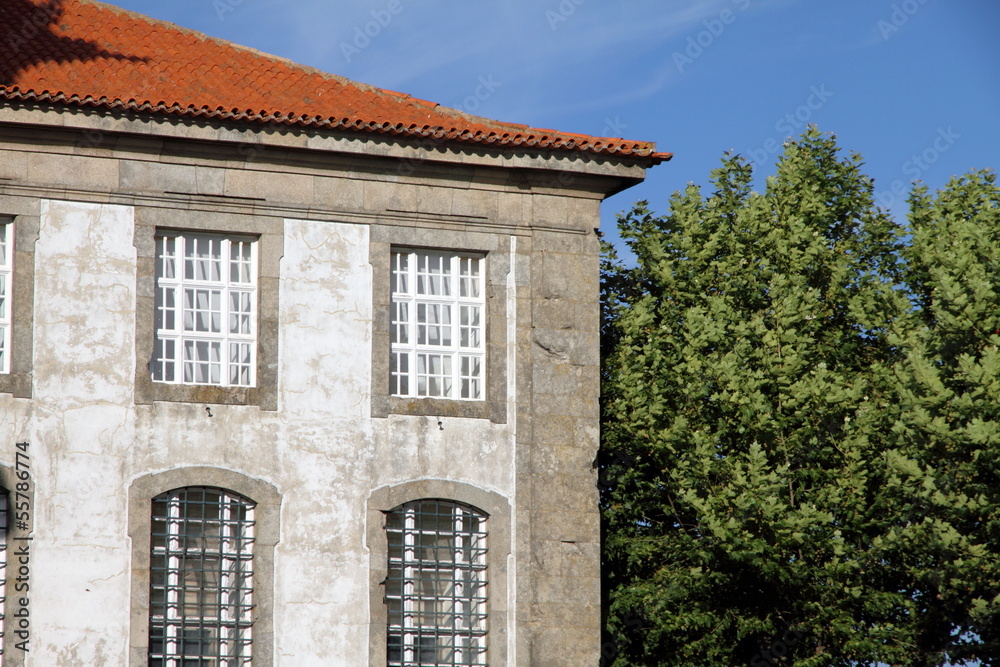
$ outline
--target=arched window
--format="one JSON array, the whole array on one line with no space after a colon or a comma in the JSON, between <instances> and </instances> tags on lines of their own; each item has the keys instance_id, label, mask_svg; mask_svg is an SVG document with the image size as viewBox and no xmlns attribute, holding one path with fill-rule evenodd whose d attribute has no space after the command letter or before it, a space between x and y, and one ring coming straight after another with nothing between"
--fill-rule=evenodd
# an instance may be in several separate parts
<instances>
[{"instance_id":1,"label":"arched window","mask_svg":"<svg viewBox=\"0 0 1000 667\"><path fill-rule=\"evenodd\" d=\"M487 664L487 515L469 505L446 500L423 499L402 504L387 513L385 526L388 551L385 596L387 608L387 664L391 667L446 665L455 666L481 666Z\"/></svg>"},{"instance_id":2,"label":"arched window","mask_svg":"<svg viewBox=\"0 0 1000 667\"><path fill-rule=\"evenodd\" d=\"M252 652L254 511L255 503L242 496L216 487L185 487L159 494L152 501L150 544L149 631L149 665L159 667L233 667L250 665Z\"/></svg>"}]
</instances>

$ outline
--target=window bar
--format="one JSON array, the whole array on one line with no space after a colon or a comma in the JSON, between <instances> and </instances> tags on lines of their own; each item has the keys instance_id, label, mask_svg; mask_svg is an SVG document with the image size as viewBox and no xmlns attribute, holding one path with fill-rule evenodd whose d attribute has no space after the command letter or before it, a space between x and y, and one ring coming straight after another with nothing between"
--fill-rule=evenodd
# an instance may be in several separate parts
<instances>
[{"instance_id":1,"label":"window bar","mask_svg":"<svg viewBox=\"0 0 1000 667\"><path fill-rule=\"evenodd\" d=\"M416 612L415 597L416 593L415 589L416 571L412 564L416 562L415 538L416 518L413 508L408 508L405 514L405 524L407 529L404 534L404 538L403 601L403 628L404 664L414 664L416 659L414 648L417 636L415 632L415 616Z\"/></svg>"},{"instance_id":2,"label":"window bar","mask_svg":"<svg viewBox=\"0 0 1000 667\"><path fill-rule=\"evenodd\" d=\"M189 487L158 496L153 503L153 529L151 549L150 620L150 664L159 667L187 667L191 666L242 667L249 665L251 656L253 505L247 499L220 489L205 487Z\"/></svg>"},{"instance_id":3,"label":"window bar","mask_svg":"<svg viewBox=\"0 0 1000 667\"><path fill-rule=\"evenodd\" d=\"M0 218L0 373L8 373L10 369L10 357L12 313L12 271L14 251L13 236L13 223L8 219Z\"/></svg>"},{"instance_id":4,"label":"window bar","mask_svg":"<svg viewBox=\"0 0 1000 667\"><path fill-rule=\"evenodd\" d=\"M486 604L485 517L470 507L449 501L428 499L405 504L388 514L386 526L389 554L386 600L388 607L388 664L392 667L420 667L442 665L473 667L485 665L486 651Z\"/></svg>"},{"instance_id":5,"label":"window bar","mask_svg":"<svg viewBox=\"0 0 1000 667\"><path fill-rule=\"evenodd\" d=\"M8 552L8 494L6 490L0 488L0 667L4 661L3 641L6 633L6 587Z\"/></svg>"}]
</instances>

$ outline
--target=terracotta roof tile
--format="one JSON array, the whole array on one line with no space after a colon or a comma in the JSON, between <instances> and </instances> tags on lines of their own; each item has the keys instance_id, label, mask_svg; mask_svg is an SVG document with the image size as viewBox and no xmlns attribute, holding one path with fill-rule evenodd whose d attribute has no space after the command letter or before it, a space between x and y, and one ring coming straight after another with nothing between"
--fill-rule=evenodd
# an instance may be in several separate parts
<instances>
[{"instance_id":1,"label":"terracotta roof tile","mask_svg":"<svg viewBox=\"0 0 1000 667\"><path fill-rule=\"evenodd\" d=\"M227 119L248 122L333 128L410 137L430 137L448 141L647 158L654 164L671 158L670 154L656 153L654 143L587 136L488 120L406 95L361 84L92 0L0 0L0 99L40 101L112 109L132 109L164 114Z\"/></svg>"}]
</instances>

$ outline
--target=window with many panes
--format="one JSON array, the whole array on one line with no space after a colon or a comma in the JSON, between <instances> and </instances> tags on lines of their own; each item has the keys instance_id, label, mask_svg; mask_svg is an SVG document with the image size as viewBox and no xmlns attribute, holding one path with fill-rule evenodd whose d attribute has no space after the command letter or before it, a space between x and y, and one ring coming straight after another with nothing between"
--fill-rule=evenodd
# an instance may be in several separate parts
<instances>
[{"instance_id":1,"label":"window with many panes","mask_svg":"<svg viewBox=\"0 0 1000 667\"><path fill-rule=\"evenodd\" d=\"M159 667L242 667L251 665L254 520L254 503L239 495L213 487L186 487L161 494L152 501L148 665Z\"/></svg>"},{"instance_id":2,"label":"window with many panes","mask_svg":"<svg viewBox=\"0 0 1000 667\"><path fill-rule=\"evenodd\" d=\"M249 237L160 231L156 236L155 342L151 376L155 382L245 387L255 387L256 362L257 276L256 239Z\"/></svg>"},{"instance_id":3,"label":"window with many panes","mask_svg":"<svg viewBox=\"0 0 1000 667\"><path fill-rule=\"evenodd\" d=\"M442 665L459 666L481 666L487 664L487 516L469 505L444 500L424 499L403 504L386 515L388 558L388 574L385 585L387 612L387 664L391 667L408 667Z\"/></svg>"},{"instance_id":4,"label":"window with many panes","mask_svg":"<svg viewBox=\"0 0 1000 667\"><path fill-rule=\"evenodd\" d=\"M390 392L394 396L482 400L484 396L485 307L483 281L485 257L471 254L425 250L397 250L392 253L391 279Z\"/></svg>"},{"instance_id":5,"label":"window with many panes","mask_svg":"<svg viewBox=\"0 0 1000 667\"><path fill-rule=\"evenodd\" d=\"M12 276L14 249L13 240L13 223L0 219L0 373L10 373L11 330L12 326L11 314L12 308Z\"/></svg>"}]
</instances>

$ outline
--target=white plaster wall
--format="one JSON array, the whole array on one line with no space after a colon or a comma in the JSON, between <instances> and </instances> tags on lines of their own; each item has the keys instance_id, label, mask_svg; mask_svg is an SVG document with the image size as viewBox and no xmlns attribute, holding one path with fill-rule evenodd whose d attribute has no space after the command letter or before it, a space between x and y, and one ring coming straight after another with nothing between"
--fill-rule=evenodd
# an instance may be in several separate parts
<instances>
[{"instance_id":1,"label":"white plaster wall","mask_svg":"<svg viewBox=\"0 0 1000 667\"><path fill-rule=\"evenodd\" d=\"M123 665L128 633L129 560L125 526L125 497L122 484L122 454L132 446L134 430L130 407L134 369L133 340L135 297L135 252L131 244L133 217L129 207L46 201L41 206L40 235L36 244L33 420L29 435L35 490L34 536L30 586L31 642L28 665Z\"/></svg>"},{"instance_id":2,"label":"white plaster wall","mask_svg":"<svg viewBox=\"0 0 1000 667\"><path fill-rule=\"evenodd\" d=\"M367 639L367 572L360 548L365 477L358 469L371 454L369 413L372 306L371 268L368 261L368 230L366 226L286 220L284 254L281 264L279 410L284 427L282 453L283 531L276 558L275 620L279 665L363 664Z\"/></svg>"},{"instance_id":3,"label":"white plaster wall","mask_svg":"<svg viewBox=\"0 0 1000 667\"><path fill-rule=\"evenodd\" d=\"M285 225L285 253L282 262L279 416L283 424L280 489L284 497L282 539L276 550L276 610L275 627L280 665L365 665L368 648L368 567L364 521L367 497L374 488L422 478L448 479L473 484L512 497L513 434L509 426L492 424L485 420L444 419L442 431L435 418L395 416L370 420L372 289L367 226L291 220Z\"/></svg>"},{"instance_id":4,"label":"white plaster wall","mask_svg":"<svg viewBox=\"0 0 1000 667\"><path fill-rule=\"evenodd\" d=\"M513 499L514 441L513 412L509 425L465 419L401 416L370 419L372 292L368 226L287 219L280 282L279 389L277 413L241 406L201 405L177 403L131 404L136 335L149 336L152 332L134 332L136 269L132 210L128 207L44 201L36 252L34 396L29 402L0 395L0 434L11 446L16 439L30 439L36 485L36 525L32 570L32 648L27 664L48 667L63 665L125 665L128 645L130 544L126 534L127 489L132 480L152 472L187 466L221 466L272 483L282 495L281 538L275 550L274 617L276 665L365 665L368 655L369 567L364 524L367 497L377 487L425 478L445 479L472 484ZM0 462L13 464L13 451L3 451Z\"/></svg>"},{"instance_id":5,"label":"white plaster wall","mask_svg":"<svg viewBox=\"0 0 1000 667\"><path fill-rule=\"evenodd\" d=\"M367 226L285 220L285 250L281 265L280 321L282 326L279 381L282 413L286 419L312 421L319 415L342 419L359 419L370 414L370 385L362 385L370 376L371 350L372 285Z\"/></svg>"}]
</instances>

